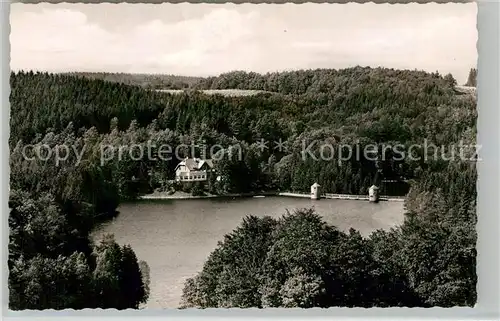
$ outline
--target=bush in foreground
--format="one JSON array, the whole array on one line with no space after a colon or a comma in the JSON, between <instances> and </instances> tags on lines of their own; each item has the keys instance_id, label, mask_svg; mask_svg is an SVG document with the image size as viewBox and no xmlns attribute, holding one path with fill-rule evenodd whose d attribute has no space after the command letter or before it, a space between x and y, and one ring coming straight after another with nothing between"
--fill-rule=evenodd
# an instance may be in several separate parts
<instances>
[{"instance_id":1,"label":"bush in foreground","mask_svg":"<svg viewBox=\"0 0 500 321\"><path fill-rule=\"evenodd\" d=\"M372 240L363 238L355 229L346 234L327 224L312 209L304 209L286 214L278 220L268 217L259 218L251 216L244 219L242 225L226 236L210 256L199 274L186 282L182 300L182 307L196 307L200 308L219 307L237 307L241 308L256 307L297 307L304 308L337 306L364 307L398 305L409 306L422 305L418 298L409 287L403 274L386 269L374 254Z\"/></svg>"}]
</instances>

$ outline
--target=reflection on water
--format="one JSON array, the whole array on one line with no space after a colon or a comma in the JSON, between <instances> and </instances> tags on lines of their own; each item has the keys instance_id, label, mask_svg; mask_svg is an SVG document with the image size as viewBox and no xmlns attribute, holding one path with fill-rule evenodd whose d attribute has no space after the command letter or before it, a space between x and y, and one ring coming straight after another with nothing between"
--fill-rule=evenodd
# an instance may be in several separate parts
<instances>
[{"instance_id":1,"label":"reflection on water","mask_svg":"<svg viewBox=\"0 0 500 321\"><path fill-rule=\"evenodd\" d=\"M345 231L352 227L367 235L372 231L380 228L387 229L403 222L403 202L382 202L375 204L364 201L338 200L326 200L314 201L307 199L280 197L266 197L264 198L185 200L128 203L119 207L120 214L117 218L99 227L94 234L97 239L104 233L113 233L117 242L121 244L130 244L140 260L144 260L150 265L151 291L146 308L177 308L181 296L184 281L198 272L211 251L215 248L222 236L237 227L245 215L280 217L287 209L291 211L297 208L315 208L317 213L323 216L325 221Z\"/></svg>"}]
</instances>

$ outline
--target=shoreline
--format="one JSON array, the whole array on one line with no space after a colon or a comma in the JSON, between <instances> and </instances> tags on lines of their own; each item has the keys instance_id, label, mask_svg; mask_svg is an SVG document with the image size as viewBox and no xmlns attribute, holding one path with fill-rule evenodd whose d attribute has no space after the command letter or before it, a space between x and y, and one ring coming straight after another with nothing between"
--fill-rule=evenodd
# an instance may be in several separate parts
<instances>
[{"instance_id":1,"label":"shoreline","mask_svg":"<svg viewBox=\"0 0 500 321\"><path fill-rule=\"evenodd\" d=\"M201 195L203 196L183 195L151 194L139 196L137 200L179 200L202 199L222 198L251 197L256 197L277 196L281 197L304 198L310 198L310 194L303 193L281 192L264 192L260 193L242 193L236 194L214 195ZM362 195L338 194L323 194L320 199L356 200L363 201L369 201L368 196ZM405 197L395 196L380 196L378 201L404 202Z\"/></svg>"}]
</instances>

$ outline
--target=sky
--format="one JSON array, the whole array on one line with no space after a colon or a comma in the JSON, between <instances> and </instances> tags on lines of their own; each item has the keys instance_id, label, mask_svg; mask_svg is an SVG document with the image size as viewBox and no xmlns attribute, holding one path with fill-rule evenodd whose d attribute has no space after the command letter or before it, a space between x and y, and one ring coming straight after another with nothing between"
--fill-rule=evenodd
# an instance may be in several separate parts
<instances>
[{"instance_id":1,"label":"sky","mask_svg":"<svg viewBox=\"0 0 500 321\"><path fill-rule=\"evenodd\" d=\"M54 72L77 71L171 74L194 76L207 76L235 70L255 71L261 73L295 69L328 68L340 69L358 65L365 66L438 71L442 74L452 73L461 84L466 81L469 70L477 65L477 38L476 23L477 7L476 3L418 4L355 4L244 4L98 4L28 4L12 3L11 8L11 70L36 70Z\"/></svg>"}]
</instances>

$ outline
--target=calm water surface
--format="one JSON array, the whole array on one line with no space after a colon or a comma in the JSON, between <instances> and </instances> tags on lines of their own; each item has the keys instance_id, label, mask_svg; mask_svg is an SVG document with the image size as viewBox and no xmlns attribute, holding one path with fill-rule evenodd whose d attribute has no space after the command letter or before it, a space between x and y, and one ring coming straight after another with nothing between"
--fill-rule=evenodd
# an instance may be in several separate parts
<instances>
[{"instance_id":1,"label":"calm water surface","mask_svg":"<svg viewBox=\"0 0 500 321\"><path fill-rule=\"evenodd\" d=\"M118 209L120 213L117 218L99 227L94 233L95 239L99 239L105 233L113 233L118 244L130 244L140 260L145 260L150 266L151 289L150 298L146 305L147 308L177 308L180 300L184 281L200 271L207 257L224 235L239 225L243 217L247 215L280 217L288 209L315 207L317 213L324 217L325 221L343 230L353 227L365 235L376 229L387 229L403 222L403 202L382 202L375 204L364 201L346 200L323 200L315 201L307 199L280 197L266 197L228 200L215 199L162 201L158 202L141 202L121 205Z\"/></svg>"}]
</instances>

